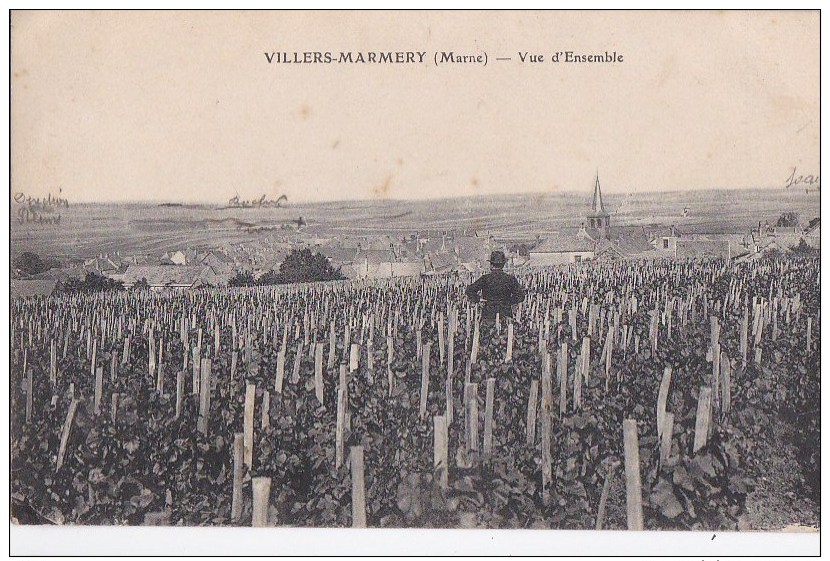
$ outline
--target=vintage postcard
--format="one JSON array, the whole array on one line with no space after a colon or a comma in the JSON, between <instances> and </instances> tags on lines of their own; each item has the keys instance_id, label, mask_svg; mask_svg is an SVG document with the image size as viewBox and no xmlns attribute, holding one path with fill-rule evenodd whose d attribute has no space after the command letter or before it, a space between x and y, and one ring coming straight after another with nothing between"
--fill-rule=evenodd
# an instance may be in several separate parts
<instances>
[{"instance_id":1,"label":"vintage postcard","mask_svg":"<svg viewBox=\"0 0 830 561\"><path fill-rule=\"evenodd\" d=\"M716 553L724 540L756 553L818 552L820 519L820 296L819 11L60 11L10 12L10 519L20 552L52 552L47 526L169 526L173 543L191 527L454 529L462 544L497 529L535 529L532 540L568 535L575 545L612 539L610 530L680 530L690 552Z\"/></svg>"}]
</instances>

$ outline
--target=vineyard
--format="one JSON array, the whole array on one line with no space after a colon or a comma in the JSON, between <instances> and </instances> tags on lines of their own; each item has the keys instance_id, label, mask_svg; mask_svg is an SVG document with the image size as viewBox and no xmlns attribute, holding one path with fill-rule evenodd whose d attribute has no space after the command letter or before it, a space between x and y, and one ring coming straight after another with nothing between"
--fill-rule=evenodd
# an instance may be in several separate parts
<instances>
[{"instance_id":1,"label":"vineyard","mask_svg":"<svg viewBox=\"0 0 830 561\"><path fill-rule=\"evenodd\" d=\"M725 261L583 264L519 274L528 295L511 321L480 322L481 309L463 295L472 278L436 277L160 293L118 292L11 301L11 513L23 523L201 525L729 530L739 528L749 495L761 477L772 431L779 422L798 427L795 445L807 495L818 497L820 462L820 260L780 256L737 265Z\"/></svg>"}]
</instances>

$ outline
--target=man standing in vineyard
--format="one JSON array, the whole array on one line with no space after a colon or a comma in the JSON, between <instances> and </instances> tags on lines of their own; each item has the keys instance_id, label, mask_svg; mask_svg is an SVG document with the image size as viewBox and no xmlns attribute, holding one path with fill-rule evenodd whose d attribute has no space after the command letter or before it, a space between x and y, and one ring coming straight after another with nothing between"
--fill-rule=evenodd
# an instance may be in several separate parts
<instances>
[{"instance_id":1,"label":"man standing in vineyard","mask_svg":"<svg viewBox=\"0 0 830 561\"><path fill-rule=\"evenodd\" d=\"M525 290L514 276L504 272L504 267L507 261L505 254L501 251L493 251L490 257L491 271L481 277L467 288L466 293L469 299L477 304L483 298L484 304L481 319L484 324L491 324L495 322L497 313L501 319L513 318L513 306L522 302L525 297Z\"/></svg>"}]
</instances>

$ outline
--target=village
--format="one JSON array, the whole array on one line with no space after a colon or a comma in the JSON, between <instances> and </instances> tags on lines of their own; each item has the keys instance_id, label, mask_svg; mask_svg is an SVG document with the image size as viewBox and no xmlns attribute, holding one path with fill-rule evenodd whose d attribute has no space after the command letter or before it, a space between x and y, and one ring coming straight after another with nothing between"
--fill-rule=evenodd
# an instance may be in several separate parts
<instances>
[{"instance_id":1,"label":"village","mask_svg":"<svg viewBox=\"0 0 830 561\"><path fill-rule=\"evenodd\" d=\"M796 250L817 253L820 248L820 218L814 218L804 225L798 223L798 217L784 212L776 224L761 222L749 232L731 231L722 228L714 232L697 231L672 224L618 225L604 203L598 175L593 186L591 201L580 226L533 237L505 237L478 230L423 230L402 234L336 236L306 225L302 218L289 228L263 229L253 243L238 244L227 242L216 247L172 247L160 254L100 253L81 262L32 274L19 268L13 270L12 295L51 294L57 283L94 273L121 283L126 289L140 284L154 290L225 286L239 271L250 272L255 279L271 271L278 271L283 260L291 251L308 248L314 253L322 253L346 279L369 279L442 274L476 274L488 270L487 258L495 248L504 251L508 258L508 269L517 272L527 268L572 264L589 261L720 258L739 262L758 258L767 252Z\"/></svg>"}]
</instances>

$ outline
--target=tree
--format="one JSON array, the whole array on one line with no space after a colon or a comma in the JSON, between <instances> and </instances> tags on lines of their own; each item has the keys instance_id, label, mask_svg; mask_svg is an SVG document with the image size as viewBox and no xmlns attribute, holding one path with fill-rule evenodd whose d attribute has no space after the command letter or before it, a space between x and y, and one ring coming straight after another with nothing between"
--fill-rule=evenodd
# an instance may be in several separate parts
<instances>
[{"instance_id":1,"label":"tree","mask_svg":"<svg viewBox=\"0 0 830 561\"><path fill-rule=\"evenodd\" d=\"M88 272L84 280L81 280L75 277L71 277L62 283L58 283L55 288L55 293L71 294L105 292L125 289L123 283L98 274L94 272Z\"/></svg>"},{"instance_id":2,"label":"tree","mask_svg":"<svg viewBox=\"0 0 830 561\"><path fill-rule=\"evenodd\" d=\"M280 284L337 280L341 280L345 278L341 273L339 268L335 269L326 256L320 253L312 254L310 249L306 248L301 250L292 250L280 266L279 276Z\"/></svg>"},{"instance_id":3,"label":"tree","mask_svg":"<svg viewBox=\"0 0 830 561\"><path fill-rule=\"evenodd\" d=\"M799 224L799 215L795 212L789 211L781 214L776 223L776 227L797 227Z\"/></svg>"},{"instance_id":4,"label":"tree","mask_svg":"<svg viewBox=\"0 0 830 561\"><path fill-rule=\"evenodd\" d=\"M253 273L249 271L238 270L234 276L229 279L228 284L229 287L238 287L255 286L256 282L254 278Z\"/></svg>"},{"instance_id":5,"label":"tree","mask_svg":"<svg viewBox=\"0 0 830 561\"><path fill-rule=\"evenodd\" d=\"M136 291L150 291L150 285L147 279L144 277L138 280L132 285L132 289Z\"/></svg>"},{"instance_id":6,"label":"tree","mask_svg":"<svg viewBox=\"0 0 830 561\"><path fill-rule=\"evenodd\" d=\"M24 252L13 259L12 263L14 269L18 269L22 273L26 275L35 275L46 271L49 269L49 265L42 260L37 254L30 252Z\"/></svg>"},{"instance_id":7,"label":"tree","mask_svg":"<svg viewBox=\"0 0 830 561\"><path fill-rule=\"evenodd\" d=\"M265 273L258 279L257 284L264 286L282 284L282 278L279 272L275 271L272 269Z\"/></svg>"},{"instance_id":8,"label":"tree","mask_svg":"<svg viewBox=\"0 0 830 561\"><path fill-rule=\"evenodd\" d=\"M797 254L808 255L814 253L815 250L802 238L799 242L799 244L791 248L791 252Z\"/></svg>"}]
</instances>

